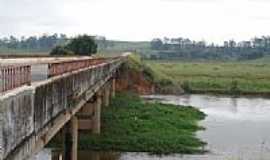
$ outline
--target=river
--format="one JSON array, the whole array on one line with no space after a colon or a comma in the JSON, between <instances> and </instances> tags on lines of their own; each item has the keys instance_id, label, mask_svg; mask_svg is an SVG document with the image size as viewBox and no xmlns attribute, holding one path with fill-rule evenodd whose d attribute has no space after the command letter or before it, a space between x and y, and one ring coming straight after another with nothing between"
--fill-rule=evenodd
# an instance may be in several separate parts
<instances>
[{"instance_id":1,"label":"river","mask_svg":"<svg viewBox=\"0 0 270 160\"><path fill-rule=\"evenodd\" d=\"M165 156L159 157L161 156L150 155L146 153L106 153L102 152L98 153L89 151L79 152L79 160L88 160L92 159L99 160L133 160L137 159L144 160L177 160L175 159L184 160L270 160L270 99L263 98L241 97L237 98L226 96L198 95L166 96L162 95L145 96L145 98L163 102L164 103L169 103L181 105L189 105L197 107L207 115L206 119L199 123L207 129L197 133L198 137L208 143L207 148L210 152L204 155L180 155L178 154ZM39 154L37 159L51 160L52 150L46 149Z\"/></svg>"}]
</instances>

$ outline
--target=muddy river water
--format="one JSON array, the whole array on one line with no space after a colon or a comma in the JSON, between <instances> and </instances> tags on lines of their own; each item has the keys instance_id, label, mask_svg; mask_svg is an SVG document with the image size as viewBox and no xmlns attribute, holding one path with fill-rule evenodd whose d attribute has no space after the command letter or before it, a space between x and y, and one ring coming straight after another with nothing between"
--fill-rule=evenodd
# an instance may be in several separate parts
<instances>
[{"instance_id":1,"label":"muddy river water","mask_svg":"<svg viewBox=\"0 0 270 160\"><path fill-rule=\"evenodd\" d=\"M199 138L208 143L207 148L210 152L204 155L180 155L178 154L165 156L159 157L161 156L150 155L146 153L117 153L82 151L79 152L79 160L133 160L137 159L144 160L177 160L175 159L184 160L270 160L270 99L263 98L241 97L237 98L225 96L199 95L166 96L163 95L154 95L145 97L166 103L169 103L183 105L189 105L197 107L207 115L206 119L199 123L207 129L199 132L197 134ZM54 159L50 157L54 154L54 151L50 149L45 149L34 159L49 160Z\"/></svg>"}]
</instances>

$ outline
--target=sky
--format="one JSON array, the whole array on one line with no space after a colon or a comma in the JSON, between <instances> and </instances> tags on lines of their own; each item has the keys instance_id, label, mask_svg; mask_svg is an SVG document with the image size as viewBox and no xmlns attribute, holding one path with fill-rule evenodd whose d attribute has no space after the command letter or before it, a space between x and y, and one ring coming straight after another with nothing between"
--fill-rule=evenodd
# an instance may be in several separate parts
<instances>
[{"instance_id":1,"label":"sky","mask_svg":"<svg viewBox=\"0 0 270 160\"><path fill-rule=\"evenodd\" d=\"M23 36L37 35L57 33L64 33L70 36L74 36L85 33L95 35L106 36L107 39L135 41L141 41L150 40L157 37L182 37L189 38L193 40L205 40L209 42L220 43L226 40L233 39L237 41L243 40L247 40L256 36L270 35L270 0L0 0L0 37L14 35L18 37Z\"/></svg>"}]
</instances>

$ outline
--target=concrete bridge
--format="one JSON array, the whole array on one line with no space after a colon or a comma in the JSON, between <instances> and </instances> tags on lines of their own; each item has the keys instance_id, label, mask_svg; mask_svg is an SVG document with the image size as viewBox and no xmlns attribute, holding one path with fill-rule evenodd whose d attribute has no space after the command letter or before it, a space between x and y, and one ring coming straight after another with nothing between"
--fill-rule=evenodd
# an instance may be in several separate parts
<instances>
[{"instance_id":1,"label":"concrete bridge","mask_svg":"<svg viewBox=\"0 0 270 160\"><path fill-rule=\"evenodd\" d=\"M0 160L23 160L28 159L39 152L57 133L61 133L64 140L64 160L77 160L77 152L78 130L90 130L96 134L100 133L100 118L101 106L108 106L111 97L115 96L115 75L117 71L126 60L128 55L124 55L119 57L102 59L95 59L87 58L79 59L43 62L37 62L31 65L20 65L20 61L16 59L16 65L2 65L1 69L0 80ZM45 65L46 70L45 77L33 82L33 74L41 75L38 70L35 74L30 68L38 64Z\"/></svg>"}]
</instances>

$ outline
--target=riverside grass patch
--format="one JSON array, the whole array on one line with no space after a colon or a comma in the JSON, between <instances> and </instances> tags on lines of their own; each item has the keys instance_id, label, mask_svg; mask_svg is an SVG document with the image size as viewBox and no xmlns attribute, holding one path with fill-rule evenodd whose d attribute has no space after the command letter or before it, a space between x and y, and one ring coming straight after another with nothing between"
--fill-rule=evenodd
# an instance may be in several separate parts
<instances>
[{"instance_id":1,"label":"riverside grass patch","mask_svg":"<svg viewBox=\"0 0 270 160\"><path fill-rule=\"evenodd\" d=\"M116 96L109 107L102 108L102 127L100 135L80 134L79 148L85 150L115 151L130 152L149 152L158 154L181 153L189 154L206 152L203 149L206 143L197 138L195 132L204 129L198 125L198 121L205 119L205 114L194 108L189 106L178 106L169 104L151 103L144 102L141 98L134 94L121 93Z\"/></svg>"},{"instance_id":2,"label":"riverside grass patch","mask_svg":"<svg viewBox=\"0 0 270 160\"><path fill-rule=\"evenodd\" d=\"M270 93L270 65L262 63L256 62L203 62L194 62L172 61L164 61L144 61L148 66L156 72L162 74L167 77L171 79L174 83L184 88L187 92L194 93L201 92L205 93L210 92L222 93L235 94L251 94Z\"/></svg>"}]
</instances>

